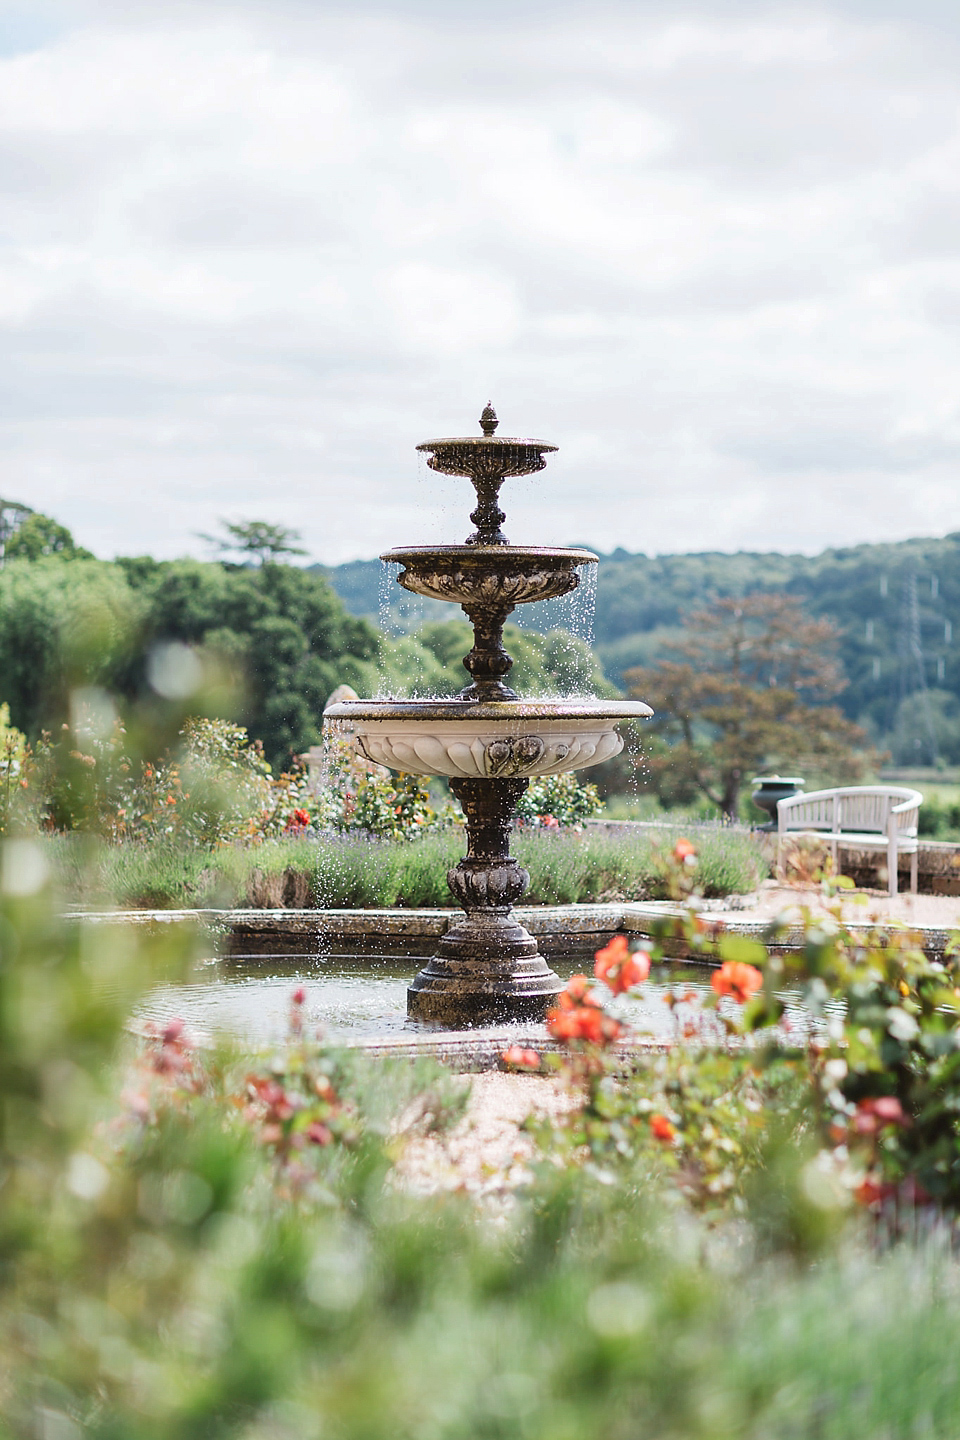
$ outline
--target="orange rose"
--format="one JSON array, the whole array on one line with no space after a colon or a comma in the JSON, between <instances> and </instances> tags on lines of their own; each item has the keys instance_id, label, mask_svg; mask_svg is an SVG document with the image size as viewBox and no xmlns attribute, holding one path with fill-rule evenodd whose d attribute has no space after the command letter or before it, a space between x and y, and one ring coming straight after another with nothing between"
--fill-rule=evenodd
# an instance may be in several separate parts
<instances>
[{"instance_id":1,"label":"orange rose","mask_svg":"<svg viewBox=\"0 0 960 1440\"><path fill-rule=\"evenodd\" d=\"M761 988L763 981L762 973L754 966L744 963L727 961L712 975L711 984L716 993L721 996L728 995L740 1003L745 1003Z\"/></svg>"},{"instance_id":2,"label":"orange rose","mask_svg":"<svg viewBox=\"0 0 960 1440\"><path fill-rule=\"evenodd\" d=\"M568 1041L583 1040L591 1044L602 1045L610 1043L619 1037L622 1027L613 1017L608 1016L596 1005L582 1005L569 1008L556 1008L549 1011L547 1017L547 1027L550 1034L556 1039Z\"/></svg>"},{"instance_id":3,"label":"orange rose","mask_svg":"<svg viewBox=\"0 0 960 1440\"><path fill-rule=\"evenodd\" d=\"M615 994L623 993L646 980L650 970L650 956L643 949L631 955L626 935L616 934L608 945L595 953L595 976L606 983Z\"/></svg>"},{"instance_id":4,"label":"orange rose","mask_svg":"<svg viewBox=\"0 0 960 1440\"><path fill-rule=\"evenodd\" d=\"M659 1114L655 1114L650 1117L651 1130L655 1138L661 1141L670 1142L675 1138L676 1132L675 1128L665 1116Z\"/></svg>"}]
</instances>

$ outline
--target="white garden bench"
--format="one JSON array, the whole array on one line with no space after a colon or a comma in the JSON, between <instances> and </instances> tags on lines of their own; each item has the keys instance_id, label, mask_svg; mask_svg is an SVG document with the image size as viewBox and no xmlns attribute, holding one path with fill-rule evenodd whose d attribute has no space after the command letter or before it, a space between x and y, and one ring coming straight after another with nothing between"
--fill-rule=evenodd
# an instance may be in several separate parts
<instances>
[{"instance_id":1,"label":"white garden bench","mask_svg":"<svg viewBox=\"0 0 960 1440\"><path fill-rule=\"evenodd\" d=\"M838 847L842 846L859 849L887 850L888 893L897 895L898 855L911 855L911 892L917 893L918 869L918 812L924 796L913 789L895 786L862 786L837 788L798 794L778 801L778 874L781 874L782 850L785 837L793 835L817 836L829 844L836 869Z\"/></svg>"}]
</instances>

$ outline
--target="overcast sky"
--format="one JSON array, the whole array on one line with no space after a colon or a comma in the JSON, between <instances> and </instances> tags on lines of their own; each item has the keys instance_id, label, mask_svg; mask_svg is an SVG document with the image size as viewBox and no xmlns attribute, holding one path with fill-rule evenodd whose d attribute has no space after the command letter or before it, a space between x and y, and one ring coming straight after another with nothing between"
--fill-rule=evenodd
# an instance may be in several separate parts
<instances>
[{"instance_id":1,"label":"overcast sky","mask_svg":"<svg viewBox=\"0 0 960 1440\"><path fill-rule=\"evenodd\" d=\"M466 538L469 485L425 474L413 446L435 435L474 433L482 404L492 398L506 434L538 435L561 447L543 475L504 487L511 539L647 551L803 549L960 530L960 7L955 0L837 0L831 4L602 4L283 0L33 0L15 7L0 2L0 405L1 495L52 513L99 555L205 553L196 535L225 518L260 518L300 528L312 557L335 564L391 545Z\"/></svg>"}]
</instances>

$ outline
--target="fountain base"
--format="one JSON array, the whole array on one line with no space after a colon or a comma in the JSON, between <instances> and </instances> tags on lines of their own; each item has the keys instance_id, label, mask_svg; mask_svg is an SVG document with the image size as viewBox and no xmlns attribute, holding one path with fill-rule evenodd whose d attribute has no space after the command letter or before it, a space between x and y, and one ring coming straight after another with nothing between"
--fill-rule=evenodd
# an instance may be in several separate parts
<instances>
[{"instance_id":1,"label":"fountain base","mask_svg":"<svg viewBox=\"0 0 960 1440\"><path fill-rule=\"evenodd\" d=\"M527 779L454 779L450 786L465 811L468 840L468 855L447 874L450 888L466 915L441 938L437 954L414 981L408 992L408 1016L434 1025L459 1027L504 1021L542 1019L563 984L539 954L535 939L513 917L510 906L520 899L529 884L529 874L509 854L509 827L518 801L529 783Z\"/></svg>"},{"instance_id":2,"label":"fountain base","mask_svg":"<svg viewBox=\"0 0 960 1440\"><path fill-rule=\"evenodd\" d=\"M506 909L469 913L439 942L438 953L414 980L407 993L407 1014L412 1018L436 1025L456 1028L517 1020L542 1020L563 983L540 956L535 939Z\"/></svg>"}]
</instances>

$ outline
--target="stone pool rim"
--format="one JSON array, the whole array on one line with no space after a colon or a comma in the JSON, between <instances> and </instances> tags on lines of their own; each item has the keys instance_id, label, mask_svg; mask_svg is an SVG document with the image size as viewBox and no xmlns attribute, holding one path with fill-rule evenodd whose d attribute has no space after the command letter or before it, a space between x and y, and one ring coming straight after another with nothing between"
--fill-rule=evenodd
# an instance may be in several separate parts
<instances>
[{"instance_id":1,"label":"stone pool rim","mask_svg":"<svg viewBox=\"0 0 960 1440\"><path fill-rule=\"evenodd\" d=\"M322 931L332 945L356 943L357 937L371 932L394 947L406 937L431 946L463 912L455 908L355 910L218 909L107 911L72 911L64 918L93 926L126 925L149 927L191 923L217 937L237 935L247 944L271 938L316 940ZM360 1036L342 1041L342 1048L380 1058L415 1058L428 1056L460 1072L472 1073L499 1068L506 1047L520 1043L545 1053L559 1048L541 1023L511 1026ZM569 951L572 943L584 959L616 933L648 937L663 919L680 917L684 910L669 901L517 907L517 917L549 952L550 940ZM728 934L765 941L772 953L787 953L803 946L802 926L785 926L775 944L766 940L772 920L709 910L701 912L715 935ZM883 926L848 924L850 932L902 928L921 935L924 952L931 958L941 958L954 930L932 925ZM710 968L721 963L700 955L692 958L683 939L668 941L664 947L668 958ZM619 1048L626 1063L632 1054L669 1049L668 1043L650 1036L636 1036ZM276 960L283 951L223 954L222 963ZM358 964L369 958L358 950Z\"/></svg>"},{"instance_id":2,"label":"stone pool rim","mask_svg":"<svg viewBox=\"0 0 960 1440\"><path fill-rule=\"evenodd\" d=\"M459 908L426 908L299 910L247 908L217 909L70 911L63 917L69 921L93 925L126 925L148 927L192 923L216 936L255 942L257 937L279 941L306 939L350 944L366 938L398 945L408 942L432 943L463 915ZM668 900L515 907L516 917L541 943L570 946L586 951L591 944L602 945L616 932L648 937L665 918L679 918L685 911ZM803 926L796 924L784 926L773 944L767 940L773 920L712 909L701 912L713 935L730 934L764 941L774 953L796 950L804 944ZM957 928L917 923L850 923L843 927L853 934L902 929L920 936L924 952L935 958L941 957ZM666 945L669 958L688 959L685 942L677 938ZM220 957L224 960L256 958L254 953L235 950ZM719 963L698 955L700 964ZM283 952L265 952L265 961Z\"/></svg>"}]
</instances>

